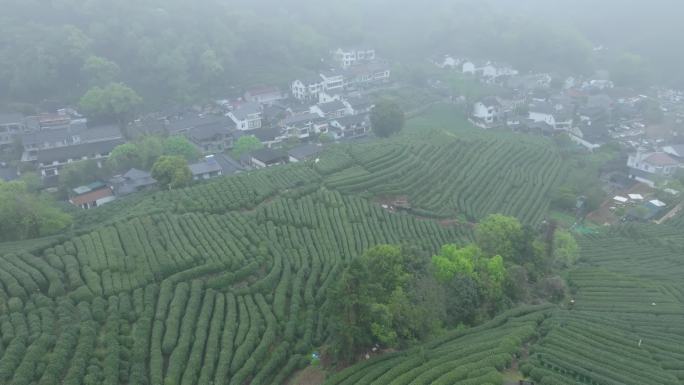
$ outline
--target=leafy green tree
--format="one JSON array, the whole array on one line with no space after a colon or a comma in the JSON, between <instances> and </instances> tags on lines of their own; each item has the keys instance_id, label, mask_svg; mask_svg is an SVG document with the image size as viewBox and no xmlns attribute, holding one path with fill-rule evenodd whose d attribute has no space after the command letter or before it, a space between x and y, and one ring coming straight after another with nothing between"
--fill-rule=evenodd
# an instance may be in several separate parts
<instances>
[{"instance_id":1,"label":"leafy green tree","mask_svg":"<svg viewBox=\"0 0 684 385\"><path fill-rule=\"evenodd\" d=\"M62 230L71 224L72 220L71 216L61 211L49 197L44 195L37 195L28 191L26 184L20 181L8 182L0 181L0 241L12 241L32 238L54 234Z\"/></svg>"},{"instance_id":2,"label":"leafy green tree","mask_svg":"<svg viewBox=\"0 0 684 385\"><path fill-rule=\"evenodd\" d=\"M42 188L43 184L40 176L35 172L25 172L21 174L20 181L26 185L27 191L30 193L36 193Z\"/></svg>"},{"instance_id":3,"label":"leafy green tree","mask_svg":"<svg viewBox=\"0 0 684 385\"><path fill-rule=\"evenodd\" d=\"M565 268L575 264L579 256L579 247L572 233L566 230L556 230L554 234L553 245L554 243L554 253L553 258L556 265Z\"/></svg>"},{"instance_id":4,"label":"leafy green tree","mask_svg":"<svg viewBox=\"0 0 684 385\"><path fill-rule=\"evenodd\" d=\"M112 151L107 161L109 168L117 172L124 172L131 168L141 168L144 163L138 150L138 146L134 143L128 142L115 147Z\"/></svg>"},{"instance_id":5,"label":"leafy green tree","mask_svg":"<svg viewBox=\"0 0 684 385\"><path fill-rule=\"evenodd\" d=\"M435 269L435 274L438 279L443 282L449 281L456 275L472 278L476 278L476 264L482 255L482 250L476 245L471 245L461 248L453 244L447 244L442 247L439 254L432 257L432 262Z\"/></svg>"},{"instance_id":6,"label":"leafy green tree","mask_svg":"<svg viewBox=\"0 0 684 385\"><path fill-rule=\"evenodd\" d=\"M105 173L103 171L98 165L97 161L93 160L83 160L85 161L74 162L67 165L60 171L59 180L60 188L65 192L76 187L93 182L103 177Z\"/></svg>"},{"instance_id":7,"label":"leafy green tree","mask_svg":"<svg viewBox=\"0 0 684 385\"><path fill-rule=\"evenodd\" d=\"M414 266L416 256L408 254L401 247L392 245L379 245L369 249L361 256L352 260L349 266L343 271L339 280L330 290L330 300L325 310L326 316L330 318L333 330L331 336L333 349L338 358L349 359L358 351L369 348L375 343L391 347L402 346L426 337L434 332L441 324L440 310L433 309L441 302L437 282L422 274L411 274L410 271L421 271Z\"/></svg>"},{"instance_id":8,"label":"leafy green tree","mask_svg":"<svg viewBox=\"0 0 684 385\"><path fill-rule=\"evenodd\" d=\"M375 104L370 116L372 129L378 137L388 137L401 131L405 123L405 116L399 105L394 102L386 100L381 100Z\"/></svg>"},{"instance_id":9,"label":"leafy green tree","mask_svg":"<svg viewBox=\"0 0 684 385\"><path fill-rule=\"evenodd\" d=\"M200 155L199 150L183 136L177 135L166 138L163 143L163 151L164 155L179 156L183 157L189 162L197 160Z\"/></svg>"},{"instance_id":10,"label":"leafy green tree","mask_svg":"<svg viewBox=\"0 0 684 385\"><path fill-rule=\"evenodd\" d=\"M519 221L515 218L506 216L499 214L493 214L488 216L477 226L476 233L477 243L486 255L499 255L509 261L516 261L520 259L521 245L521 241L523 237L523 229Z\"/></svg>"},{"instance_id":11,"label":"leafy green tree","mask_svg":"<svg viewBox=\"0 0 684 385\"><path fill-rule=\"evenodd\" d=\"M121 124L125 124L134 116L136 109L142 105L143 100L134 90L122 83L111 83L103 87L96 86L87 91L80 101L80 106L85 114L95 120L102 121L115 121Z\"/></svg>"},{"instance_id":12,"label":"leafy green tree","mask_svg":"<svg viewBox=\"0 0 684 385\"><path fill-rule=\"evenodd\" d=\"M125 172L131 168L146 169L150 169L154 163L164 152L162 139L156 136L145 136L134 142L125 143L114 148L107 160L107 165L110 170L117 172Z\"/></svg>"},{"instance_id":13,"label":"leafy green tree","mask_svg":"<svg viewBox=\"0 0 684 385\"><path fill-rule=\"evenodd\" d=\"M88 57L83 65L82 71L84 72L88 80L89 86L103 86L117 81L120 75L120 67L114 62L102 57L93 55Z\"/></svg>"},{"instance_id":14,"label":"leafy green tree","mask_svg":"<svg viewBox=\"0 0 684 385\"><path fill-rule=\"evenodd\" d=\"M156 179L158 183L161 187L176 188L187 186L192 181L192 175L185 158L178 156L171 156L163 155L154 164L151 171L152 177Z\"/></svg>"},{"instance_id":15,"label":"leafy green tree","mask_svg":"<svg viewBox=\"0 0 684 385\"><path fill-rule=\"evenodd\" d=\"M233 149L233 154L237 159L244 154L248 153L255 150L263 148L263 144L259 140L259 139L252 135L244 135L239 138L236 142Z\"/></svg>"}]
</instances>

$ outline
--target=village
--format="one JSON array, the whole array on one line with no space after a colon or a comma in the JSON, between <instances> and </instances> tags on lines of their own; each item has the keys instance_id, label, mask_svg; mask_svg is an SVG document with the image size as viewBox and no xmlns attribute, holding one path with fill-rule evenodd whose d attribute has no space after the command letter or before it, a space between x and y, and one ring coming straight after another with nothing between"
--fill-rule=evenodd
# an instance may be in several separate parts
<instances>
[{"instance_id":1,"label":"village","mask_svg":"<svg viewBox=\"0 0 684 385\"><path fill-rule=\"evenodd\" d=\"M620 170L606 172L606 191L614 198L602 205L597 221L607 223L619 220L655 220L678 208L679 184L673 181L684 164L684 92L653 88L646 93L614 85L608 72L600 71L593 77L561 77L557 74L522 72L506 64L457 58L448 54L428 60L431 69L425 87L405 86L406 80L391 76L393 64L381 58L374 48L332 49L319 72L293 79L288 89L272 85L259 85L246 89L237 97L217 100L205 105L171 109L141 116L126 125L109 124L91 126L86 118L73 108L64 108L32 116L15 113L0 113L0 148L20 154L20 160L0 163L0 176L5 180L18 179L22 173L36 171L48 191L57 187L61 170L69 164L83 160L92 160L101 168L116 146L150 135L185 138L197 148L202 158L188 166L195 182L281 164L314 159L328 143L370 139L373 135L369 116L375 101L386 90L408 88L410 92L429 95L423 104L445 101L460 109L473 126L486 130L505 130L526 134L552 137L565 136L578 148L591 153L607 145L618 145L627 155ZM156 183L149 170L134 169L73 188L68 194L69 203L85 209L95 207L132 193L153 188ZM456 76L481 86L477 98L446 86L441 81L445 76ZM255 138L261 147L235 157L231 151L239 140L246 136ZM644 194L632 193L636 182L647 187L636 189Z\"/></svg>"}]
</instances>

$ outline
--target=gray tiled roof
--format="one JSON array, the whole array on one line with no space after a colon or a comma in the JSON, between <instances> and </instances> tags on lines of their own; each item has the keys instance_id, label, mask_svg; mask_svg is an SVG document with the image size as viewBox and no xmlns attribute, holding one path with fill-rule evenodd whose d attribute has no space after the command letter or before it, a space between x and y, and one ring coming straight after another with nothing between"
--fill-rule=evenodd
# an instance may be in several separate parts
<instances>
[{"instance_id":1,"label":"gray tiled roof","mask_svg":"<svg viewBox=\"0 0 684 385\"><path fill-rule=\"evenodd\" d=\"M346 106L343 102L339 100L335 100L330 102L318 104L319 109L324 113L327 114L329 113L338 111L346 108Z\"/></svg>"},{"instance_id":2,"label":"gray tiled roof","mask_svg":"<svg viewBox=\"0 0 684 385\"><path fill-rule=\"evenodd\" d=\"M37 161L41 163L51 163L54 161L64 161L68 159L79 159L85 156L91 157L97 154L102 154L109 153L117 146L124 143L124 139L114 139L105 141L79 144L77 145L54 148L47 149L39 151L37 155Z\"/></svg>"},{"instance_id":3,"label":"gray tiled roof","mask_svg":"<svg viewBox=\"0 0 684 385\"><path fill-rule=\"evenodd\" d=\"M190 170L193 175L199 175L217 172L222 171L222 168L218 162L212 157L209 157L197 163L191 164L188 166Z\"/></svg>"},{"instance_id":4,"label":"gray tiled roof","mask_svg":"<svg viewBox=\"0 0 684 385\"><path fill-rule=\"evenodd\" d=\"M268 164L277 161L286 159L287 155L284 151L280 150L273 149L267 148L256 150L250 153L249 156L260 161Z\"/></svg>"},{"instance_id":5,"label":"gray tiled roof","mask_svg":"<svg viewBox=\"0 0 684 385\"><path fill-rule=\"evenodd\" d=\"M245 120L251 115L261 112L261 108L260 104L256 103L245 103L237 108L232 112L235 117L239 120Z\"/></svg>"},{"instance_id":6,"label":"gray tiled roof","mask_svg":"<svg viewBox=\"0 0 684 385\"><path fill-rule=\"evenodd\" d=\"M310 144L305 144L293 148L288 151L288 155L289 155L299 160L309 158L321 152L324 148L320 145Z\"/></svg>"}]
</instances>

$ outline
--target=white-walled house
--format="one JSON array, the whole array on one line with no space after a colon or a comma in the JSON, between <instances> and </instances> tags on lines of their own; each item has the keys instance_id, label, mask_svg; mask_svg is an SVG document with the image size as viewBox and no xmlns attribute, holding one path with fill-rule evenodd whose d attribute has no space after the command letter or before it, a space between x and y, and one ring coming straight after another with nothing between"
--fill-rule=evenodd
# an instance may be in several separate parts
<instances>
[{"instance_id":1,"label":"white-walled house","mask_svg":"<svg viewBox=\"0 0 684 385\"><path fill-rule=\"evenodd\" d=\"M324 91L325 83L323 79L320 75L316 75L308 78L298 79L293 82L291 86L291 89L293 97L301 101L306 101L317 100L320 93Z\"/></svg>"},{"instance_id":2,"label":"white-walled house","mask_svg":"<svg viewBox=\"0 0 684 385\"><path fill-rule=\"evenodd\" d=\"M342 91L345 85L345 79L343 74L338 72L332 71L326 71L319 74L323 81L323 91L328 92L335 92Z\"/></svg>"},{"instance_id":3,"label":"white-walled house","mask_svg":"<svg viewBox=\"0 0 684 385\"><path fill-rule=\"evenodd\" d=\"M374 49L370 48L361 48L347 49L339 48L333 52L332 56L334 60L340 67L345 69L363 62L368 62L372 61L376 59L376 54Z\"/></svg>"},{"instance_id":4,"label":"white-walled house","mask_svg":"<svg viewBox=\"0 0 684 385\"><path fill-rule=\"evenodd\" d=\"M310 112L329 119L340 118L347 115L351 115L353 112L353 110L349 104L341 100L336 100L326 103L321 103L310 107Z\"/></svg>"},{"instance_id":5,"label":"white-walled house","mask_svg":"<svg viewBox=\"0 0 684 385\"><path fill-rule=\"evenodd\" d=\"M560 104L554 105L545 102L541 102L530 105L528 118L535 122L543 122L551 126L556 130L562 130L569 131L573 124L572 111L567 107Z\"/></svg>"},{"instance_id":6,"label":"white-walled house","mask_svg":"<svg viewBox=\"0 0 684 385\"><path fill-rule=\"evenodd\" d=\"M472 112L472 119L474 124L483 128L490 127L499 120L501 109L501 105L495 97L487 97L475 103Z\"/></svg>"},{"instance_id":7,"label":"white-walled house","mask_svg":"<svg viewBox=\"0 0 684 385\"><path fill-rule=\"evenodd\" d=\"M651 186L655 185L654 179L658 177L668 177L673 175L682 165L680 162L664 152L647 152L639 150L634 154L630 154L628 158L627 165L629 168L629 176L643 183L649 184Z\"/></svg>"},{"instance_id":8,"label":"white-walled house","mask_svg":"<svg viewBox=\"0 0 684 385\"><path fill-rule=\"evenodd\" d=\"M473 75L477 72L478 68L476 64L471 61L467 60L462 63L462 73L465 74L473 74Z\"/></svg>"},{"instance_id":9,"label":"white-walled house","mask_svg":"<svg viewBox=\"0 0 684 385\"><path fill-rule=\"evenodd\" d=\"M233 111L229 112L228 115L235 124L237 129L243 131L261 128L262 124L262 113L261 106L257 103L245 103L238 107Z\"/></svg>"}]
</instances>

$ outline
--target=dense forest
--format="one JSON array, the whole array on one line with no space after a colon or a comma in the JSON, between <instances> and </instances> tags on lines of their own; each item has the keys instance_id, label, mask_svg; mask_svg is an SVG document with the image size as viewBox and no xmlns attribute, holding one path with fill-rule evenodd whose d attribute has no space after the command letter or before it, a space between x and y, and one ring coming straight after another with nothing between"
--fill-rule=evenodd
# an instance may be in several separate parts
<instances>
[{"instance_id":1,"label":"dense forest","mask_svg":"<svg viewBox=\"0 0 684 385\"><path fill-rule=\"evenodd\" d=\"M17 107L17 103L48 106L75 104L89 89L122 82L139 94L148 109L239 94L244 87L257 84L286 85L295 77L318 68L329 50L337 46L366 44L376 47L383 56L403 64L419 62L440 53L506 61L521 69L552 71L559 74L590 74L597 68L611 68L616 81L628 85L645 85L647 79L674 85L682 84L683 79L671 71L681 66L684 57L670 51L671 44L649 45L655 36L669 36L675 40L678 34L664 34L656 28L645 31L632 26L648 21L653 25L667 24L677 12L667 13L656 7L618 7L615 1L571 7L574 11L586 9L571 19L557 2L551 11L538 0L512 3L434 0L427 4L405 1L332 1L323 3L306 0L275 2L270 0L248 1L123 1L64 0L42 1L6 0L0 18L0 102ZM603 28L607 17L620 19L609 29ZM598 45L609 47L605 52L595 53L592 48Z\"/></svg>"}]
</instances>

